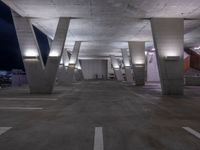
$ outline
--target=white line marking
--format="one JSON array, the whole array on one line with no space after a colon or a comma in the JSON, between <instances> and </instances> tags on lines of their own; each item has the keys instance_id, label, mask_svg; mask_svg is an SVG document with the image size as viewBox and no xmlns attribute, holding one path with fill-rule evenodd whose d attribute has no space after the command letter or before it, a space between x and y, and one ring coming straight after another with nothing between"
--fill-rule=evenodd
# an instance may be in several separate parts
<instances>
[{"instance_id":1,"label":"white line marking","mask_svg":"<svg viewBox=\"0 0 200 150\"><path fill-rule=\"evenodd\" d=\"M196 131L189 127L181 127L193 135L200 139L200 133Z\"/></svg>"},{"instance_id":2,"label":"white line marking","mask_svg":"<svg viewBox=\"0 0 200 150\"><path fill-rule=\"evenodd\" d=\"M1 135L11 129L13 127L0 127L0 135Z\"/></svg>"},{"instance_id":3,"label":"white line marking","mask_svg":"<svg viewBox=\"0 0 200 150\"><path fill-rule=\"evenodd\" d=\"M41 110L44 108L36 107L0 107L0 110Z\"/></svg>"},{"instance_id":4,"label":"white line marking","mask_svg":"<svg viewBox=\"0 0 200 150\"><path fill-rule=\"evenodd\" d=\"M16 100L29 101L55 101L58 99L54 98L15 98L3 97L5 98L0 98L0 101L9 100L7 101L12 100L10 101L14 100L12 101Z\"/></svg>"},{"instance_id":5,"label":"white line marking","mask_svg":"<svg viewBox=\"0 0 200 150\"><path fill-rule=\"evenodd\" d=\"M103 128L101 127L95 127L95 131L94 142L94 150L103 150L104 149L103 136Z\"/></svg>"}]
</instances>

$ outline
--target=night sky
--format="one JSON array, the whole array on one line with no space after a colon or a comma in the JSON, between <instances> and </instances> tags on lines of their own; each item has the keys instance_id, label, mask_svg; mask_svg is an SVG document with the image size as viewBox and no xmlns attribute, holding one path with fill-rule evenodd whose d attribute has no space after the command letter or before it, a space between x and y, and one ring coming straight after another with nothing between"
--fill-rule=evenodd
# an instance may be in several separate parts
<instances>
[{"instance_id":1,"label":"night sky","mask_svg":"<svg viewBox=\"0 0 200 150\"><path fill-rule=\"evenodd\" d=\"M9 71L13 69L24 69L24 68L20 51L16 34L15 29L13 22L11 13L9 7L8 7L3 3L0 0L0 11L1 9L0 16L0 70L5 70ZM41 32L36 28L34 26L34 28L39 45L44 62L45 64L46 62L49 51L49 47L48 42L46 35Z\"/></svg>"}]
</instances>

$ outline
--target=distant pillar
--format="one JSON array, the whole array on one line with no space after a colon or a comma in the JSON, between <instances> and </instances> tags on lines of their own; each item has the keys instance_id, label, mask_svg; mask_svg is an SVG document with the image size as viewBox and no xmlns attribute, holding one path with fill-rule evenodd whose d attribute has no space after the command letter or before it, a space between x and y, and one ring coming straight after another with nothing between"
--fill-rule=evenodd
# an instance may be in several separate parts
<instances>
[{"instance_id":1,"label":"distant pillar","mask_svg":"<svg viewBox=\"0 0 200 150\"><path fill-rule=\"evenodd\" d=\"M183 78L183 52L184 46L183 48L184 42L184 19L170 18L155 18L151 19L151 24L153 36L157 59L159 71L162 90L163 95L179 95L183 94L184 81Z\"/></svg>"},{"instance_id":2,"label":"distant pillar","mask_svg":"<svg viewBox=\"0 0 200 150\"><path fill-rule=\"evenodd\" d=\"M67 71L69 63L69 58L67 50L64 50L63 53L60 63L59 68L57 74L57 80L59 85L65 85L67 84L66 80L67 82Z\"/></svg>"},{"instance_id":3,"label":"distant pillar","mask_svg":"<svg viewBox=\"0 0 200 150\"><path fill-rule=\"evenodd\" d=\"M124 80L123 77L119 64L115 56L111 56L111 60L112 66L114 70L115 75L118 81L123 81Z\"/></svg>"},{"instance_id":4,"label":"distant pillar","mask_svg":"<svg viewBox=\"0 0 200 150\"><path fill-rule=\"evenodd\" d=\"M69 64L67 70L67 76L66 81L67 85L71 85L73 81L75 69L78 59L79 52L81 44L81 43L80 41L76 41L74 46L72 54L70 58Z\"/></svg>"},{"instance_id":5,"label":"distant pillar","mask_svg":"<svg viewBox=\"0 0 200 150\"><path fill-rule=\"evenodd\" d=\"M155 82L159 83L160 81L160 79L158 69L157 60L156 56L155 51L151 51L147 53L147 68L146 66L147 70L147 81L150 82Z\"/></svg>"},{"instance_id":6,"label":"distant pillar","mask_svg":"<svg viewBox=\"0 0 200 150\"><path fill-rule=\"evenodd\" d=\"M77 81L80 81L84 79L82 71L82 66L81 68L80 60L78 60L76 65L75 68L75 77Z\"/></svg>"},{"instance_id":7,"label":"distant pillar","mask_svg":"<svg viewBox=\"0 0 200 150\"><path fill-rule=\"evenodd\" d=\"M121 49L122 53L123 60L125 69L126 81L131 83L132 81L133 83L133 76L131 71L131 67L130 60L129 58L127 49Z\"/></svg>"},{"instance_id":8,"label":"distant pillar","mask_svg":"<svg viewBox=\"0 0 200 150\"><path fill-rule=\"evenodd\" d=\"M134 76L136 85L144 85L145 83L145 42L131 41L129 43L128 41L129 47L129 49L132 63L133 67Z\"/></svg>"},{"instance_id":9,"label":"distant pillar","mask_svg":"<svg viewBox=\"0 0 200 150\"><path fill-rule=\"evenodd\" d=\"M21 52L26 72L30 90L30 93L43 93L45 94L52 93L55 81L55 79L57 71L63 51L63 49L65 42L67 34L69 24L70 20L69 18L59 18L59 20L55 36L51 46L50 53L47 61L46 66L44 66L39 48L33 28L31 24L30 23L28 18L22 17L13 11L12 10L12 14L15 26L18 39Z\"/></svg>"}]
</instances>

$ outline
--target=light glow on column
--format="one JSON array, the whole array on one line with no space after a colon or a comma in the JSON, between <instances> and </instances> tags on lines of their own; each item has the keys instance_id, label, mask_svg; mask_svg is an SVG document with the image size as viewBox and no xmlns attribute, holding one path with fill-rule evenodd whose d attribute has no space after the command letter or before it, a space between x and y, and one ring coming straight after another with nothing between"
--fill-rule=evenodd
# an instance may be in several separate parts
<instances>
[{"instance_id":1,"label":"light glow on column","mask_svg":"<svg viewBox=\"0 0 200 150\"><path fill-rule=\"evenodd\" d=\"M76 63L76 59L70 59L69 64L75 64Z\"/></svg>"},{"instance_id":2,"label":"light glow on column","mask_svg":"<svg viewBox=\"0 0 200 150\"><path fill-rule=\"evenodd\" d=\"M58 52L54 50L55 51L51 51L49 55L51 57L58 57L60 55L59 52Z\"/></svg>"},{"instance_id":3,"label":"light glow on column","mask_svg":"<svg viewBox=\"0 0 200 150\"><path fill-rule=\"evenodd\" d=\"M112 67L115 69L120 69L120 67L118 63L116 62L112 62Z\"/></svg>"},{"instance_id":4,"label":"light glow on column","mask_svg":"<svg viewBox=\"0 0 200 150\"><path fill-rule=\"evenodd\" d=\"M120 67L118 61L115 57L116 56L111 56L111 60L112 66L114 69L120 69Z\"/></svg>"},{"instance_id":5,"label":"light glow on column","mask_svg":"<svg viewBox=\"0 0 200 150\"><path fill-rule=\"evenodd\" d=\"M39 56L37 50L33 49L27 49L24 54L24 56L29 57L38 57Z\"/></svg>"},{"instance_id":6,"label":"light glow on column","mask_svg":"<svg viewBox=\"0 0 200 150\"><path fill-rule=\"evenodd\" d=\"M125 63L124 66L126 67L130 67L130 63Z\"/></svg>"},{"instance_id":7,"label":"light glow on column","mask_svg":"<svg viewBox=\"0 0 200 150\"><path fill-rule=\"evenodd\" d=\"M67 67L69 66L69 61L65 61L67 62L64 62L64 66Z\"/></svg>"},{"instance_id":8,"label":"light glow on column","mask_svg":"<svg viewBox=\"0 0 200 150\"><path fill-rule=\"evenodd\" d=\"M60 63L60 65L63 65L63 58L61 58Z\"/></svg>"},{"instance_id":9,"label":"light glow on column","mask_svg":"<svg viewBox=\"0 0 200 150\"><path fill-rule=\"evenodd\" d=\"M81 68L82 67L78 66L77 69L81 70Z\"/></svg>"},{"instance_id":10,"label":"light glow on column","mask_svg":"<svg viewBox=\"0 0 200 150\"><path fill-rule=\"evenodd\" d=\"M115 69L119 69L120 67L117 65L113 65L114 70Z\"/></svg>"},{"instance_id":11,"label":"light glow on column","mask_svg":"<svg viewBox=\"0 0 200 150\"><path fill-rule=\"evenodd\" d=\"M77 63L75 68L78 68L76 69L81 70L81 68L80 64Z\"/></svg>"},{"instance_id":12,"label":"light glow on column","mask_svg":"<svg viewBox=\"0 0 200 150\"><path fill-rule=\"evenodd\" d=\"M126 67L130 67L130 65L131 67L129 58L128 54L127 49L121 49L122 53L123 60L125 68Z\"/></svg>"},{"instance_id":13,"label":"light glow on column","mask_svg":"<svg viewBox=\"0 0 200 150\"><path fill-rule=\"evenodd\" d=\"M169 50L165 52L165 57L171 57L178 56L178 53L177 55L176 51Z\"/></svg>"},{"instance_id":14,"label":"light glow on column","mask_svg":"<svg viewBox=\"0 0 200 150\"><path fill-rule=\"evenodd\" d=\"M154 55L154 52L148 52L148 55Z\"/></svg>"},{"instance_id":15,"label":"light glow on column","mask_svg":"<svg viewBox=\"0 0 200 150\"><path fill-rule=\"evenodd\" d=\"M126 67L130 67L131 66L130 63L129 58L125 57L127 58L124 58L124 66Z\"/></svg>"},{"instance_id":16,"label":"light glow on column","mask_svg":"<svg viewBox=\"0 0 200 150\"><path fill-rule=\"evenodd\" d=\"M145 64L145 60L142 60L144 59L137 57L139 58L135 58L134 60L134 64Z\"/></svg>"}]
</instances>

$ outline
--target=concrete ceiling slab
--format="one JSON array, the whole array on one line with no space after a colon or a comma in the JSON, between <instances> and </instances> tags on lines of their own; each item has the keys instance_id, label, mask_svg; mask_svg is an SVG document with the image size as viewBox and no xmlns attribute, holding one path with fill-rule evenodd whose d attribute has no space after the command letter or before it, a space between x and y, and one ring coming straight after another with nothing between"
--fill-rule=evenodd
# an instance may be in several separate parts
<instances>
[{"instance_id":1,"label":"concrete ceiling slab","mask_svg":"<svg viewBox=\"0 0 200 150\"><path fill-rule=\"evenodd\" d=\"M120 55L120 48L128 48L127 41L147 41L149 42L148 46L152 46L152 36L150 24L149 20L145 20L142 18L163 17L200 18L200 4L199 0L123 0L1 0L11 8L24 17L29 17L33 25L34 25L50 37L53 38L54 36L58 21L58 17L74 17L77 19L72 19L70 25L65 47L69 49L72 49L74 41L84 41L81 47L81 55L107 56L111 54ZM192 21L185 21L185 46L192 46L200 44L199 40L200 38L200 21L190 20Z\"/></svg>"}]
</instances>

